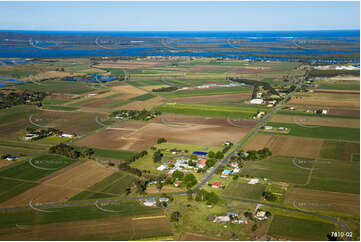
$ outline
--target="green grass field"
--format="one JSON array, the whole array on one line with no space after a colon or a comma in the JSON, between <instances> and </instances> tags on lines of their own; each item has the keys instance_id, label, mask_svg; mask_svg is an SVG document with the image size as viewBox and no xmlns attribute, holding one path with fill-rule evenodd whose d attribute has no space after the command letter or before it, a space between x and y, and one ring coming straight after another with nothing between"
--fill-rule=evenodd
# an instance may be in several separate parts
<instances>
[{"instance_id":1,"label":"green grass field","mask_svg":"<svg viewBox=\"0 0 361 242\"><path fill-rule=\"evenodd\" d=\"M43 155L33 158L31 162L34 166L32 166L28 160L17 164L6 169L2 169L0 172L0 177L6 177L22 179L26 180L35 181L44 177L52 173L57 170L61 169L75 162L74 160L64 157L57 155L47 154Z\"/></svg>"},{"instance_id":2,"label":"green grass field","mask_svg":"<svg viewBox=\"0 0 361 242\"><path fill-rule=\"evenodd\" d=\"M242 183L238 181L232 181L225 189L223 195L231 197L245 199L258 200L262 197L262 193L264 192L266 188L265 185L259 184L255 184L249 185L251 184Z\"/></svg>"},{"instance_id":3,"label":"green grass field","mask_svg":"<svg viewBox=\"0 0 361 242\"><path fill-rule=\"evenodd\" d=\"M48 81L40 83L43 85L34 84L34 83L19 85L15 87L16 89L34 91L35 91L62 93L80 94L85 93L94 90L94 88L90 87L89 84L82 82L60 81L57 81L53 80L52 81Z\"/></svg>"},{"instance_id":4,"label":"green grass field","mask_svg":"<svg viewBox=\"0 0 361 242\"><path fill-rule=\"evenodd\" d=\"M279 215L275 215L269 229L268 234L274 236L278 236L286 238L293 240L316 240L314 241L323 240L321 241L327 240L327 234L334 230L334 224L325 223L318 221L309 220Z\"/></svg>"},{"instance_id":5,"label":"green grass field","mask_svg":"<svg viewBox=\"0 0 361 242\"><path fill-rule=\"evenodd\" d=\"M281 110L276 114L287 115L292 115L303 116L318 117L322 117L322 115L316 115L311 113L307 113L303 111L295 111L285 110ZM328 113L327 118L341 118L356 119L360 119L360 117L354 116L336 115L329 115Z\"/></svg>"},{"instance_id":6,"label":"green grass field","mask_svg":"<svg viewBox=\"0 0 361 242\"><path fill-rule=\"evenodd\" d=\"M0 178L0 202L3 202L17 195L22 193L31 188L37 185L39 185L35 183L22 181L11 180L3 178Z\"/></svg>"},{"instance_id":7,"label":"green grass field","mask_svg":"<svg viewBox=\"0 0 361 242\"><path fill-rule=\"evenodd\" d=\"M127 161L130 157L136 153L137 152L132 151L122 150L113 150L97 148L92 148L95 153L94 155L99 157L106 158L111 158L118 159L123 161Z\"/></svg>"},{"instance_id":8,"label":"green grass field","mask_svg":"<svg viewBox=\"0 0 361 242\"><path fill-rule=\"evenodd\" d=\"M246 107L224 106L201 105L199 104L166 104L156 108L156 110L167 113L185 114L190 115L194 115L210 117L219 117L226 118L224 117L239 118L246 118L246 119L250 118L258 112L262 110L266 111L266 109L258 109L254 107Z\"/></svg>"},{"instance_id":9,"label":"green grass field","mask_svg":"<svg viewBox=\"0 0 361 242\"><path fill-rule=\"evenodd\" d=\"M296 185L298 187L316 190L320 190L334 192L348 193L359 194L360 190L360 161L347 161L325 160L318 160L317 163L317 169L313 171L311 179L309 185Z\"/></svg>"},{"instance_id":10,"label":"green grass field","mask_svg":"<svg viewBox=\"0 0 361 242\"><path fill-rule=\"evenodd\" d=\"M292 161L293 159L292 157L278 156L273 156L266 160L256 161L252 161L248 162L244 169L241 169L240 175L244 176L247 175L262 178L262 177L276 181L298 184L304 184L307 180L309 172L308 170L302 169L294 165Z\"/></svg>"},{"instance_id":11,"label":"green grass field","mask_svg":"<svg viewBox=\"0 0 361 242\"><path fill-rule=\"evenodd\" d=\"M278 123L270 122L266 124L275 127L286 127L290 129L290 132L286 135L305 137L325 139L345 140L354 141L360 141L360 129L356 128L328 127L330 126L320 126L316 128L309 128L300 126L296 124L282 123Z\"/></svg>"},{"instance_id":12,"label":"green grass field","mask_svg":"<svg viewBox=\"0 0 361 242\"><path fill-rule=\"evenodd\" d=\"M46 105L42 107L44 108L42 109L51 110L67 111L74 111L80 108L75 107L65 106L60 106L50 105Z\"/></svg>"},{"instance_id":13,"label":"green grass field","mask_svg":"<svg viewBox=\"0 0 361 242\"><path fill-rule=\"evenodd\" d=\"M43 105L58 105L63 104L69 101L70 100L56 99L45 98L42 102Z\"/></svg>"},{"instance_id":14,"label":"green grass field","mask_svg":"<svg viewBox=\"0 0 361 242\"><path fill-rule=\"evenodd\" d=\"M322 146L320 153L320 157L326 159L332 159L350 161L352 160L352 156L356 154L360 154L360 145L359 143L355 143L338 141L325 140Z\"/></svg>"},{"instance_id":15,"label":"green grass field","mask_svg":"<svg viewBox=\"0 0 361 242\"><path fill-rule=\"evenodd\" d=\"M39 212L31 209L16 210L10 211L0 211L0 228L13 227L17 224L25 225L44 224L77 221L94 219L105 218L115 216L125 216L148 215L156 215L161 213L161 209L142 206L138 203L134 201L130 201L126 202L117 202L106 204L98 204L102 208L115 210L118 212L103 212L94 205L57 208L48 209L56 212L51 212L47 213L43 212Z\"/></svg>"}]
</instances>

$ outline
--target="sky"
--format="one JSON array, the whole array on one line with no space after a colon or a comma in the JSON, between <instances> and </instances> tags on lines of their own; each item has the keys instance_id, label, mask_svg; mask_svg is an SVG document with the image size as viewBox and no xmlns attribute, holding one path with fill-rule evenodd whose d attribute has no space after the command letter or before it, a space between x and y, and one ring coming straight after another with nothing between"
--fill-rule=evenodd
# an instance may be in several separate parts
<instances>
[{"instance_id":1,"label":"sky","mask_svg":"<svg viewBox=\"0 0 361 242\"><path fill-rule=\"evenodd\" d=\"M355 2L0 2L0 30L69 30L73 31L86 30L94 31L98 30L109 31L224 31L231 30L235 31L256 30L321 30L344 29L360 29L360 2Z\"/></svg>"}]
</instances>

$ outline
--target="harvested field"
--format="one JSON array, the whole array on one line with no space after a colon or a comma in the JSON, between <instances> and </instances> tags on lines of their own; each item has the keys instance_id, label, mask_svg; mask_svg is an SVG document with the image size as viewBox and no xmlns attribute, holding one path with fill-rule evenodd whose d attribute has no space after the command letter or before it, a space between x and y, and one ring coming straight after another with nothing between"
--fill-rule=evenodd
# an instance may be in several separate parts
<instances>
[{"instance_id":1,"label":"harvested field","mask_svg":"<svg viewBox=\"0 0 361 242\"><path fill-rule=\"evenodd\" d=\"M191 233L184 233L181 238L180 240L183 241L218 241L221 239L218 239L210 237L203 235Z\"/></svg>"},{"instance_id":2,"label":"harvested field","mask_svg":"<svg viewBox=\"0 0 361 242\"><path fill-rule=\"evenodd\" d=\"M256 74L263 73L276 72L280 72L287 71L287 69L281 69L275 70L277 69L271 69L268 67L236 67L231 70L232 73L239 74Z\"/></svg>"},{"instance_id":3,"label":"harvested field","mask_svg":"<svg viewBox=\"0 0 361 242\"><path fill-rule=\"evenodd\" d=\"M113 172L110 170L101 168L92 161L87 161L79 165L75 166L56 176L46 180L41 184L14 197L7 201L2 204L7 206L24 205L29 203L29 201L33 201L33 204L39 203L56 202L60 202L65 201L99 181L111 174Z\"/></svg>"},{"instance_id":4,"label":"harvested field","mask_svg":"<svg viewBox=\"0 0 361 242\"><path fill-rule=\"evenodd\" d=\"M321 139L317 139L298 137L282 136L270 135L256 134L252 140L245 145L245 150L257 150L262 149L265 147L269 148L274 155L279 155L300 157L309 158L317 158L321 149L323 142Z\"/></svg>"},{"instance_id":5,"label":"harvested field","mask_svg":"<svg viewBox=\"0 0 361 242\"><path fill-rule=\"evenodd\" d=\"M314 89L313 92L318 93L331 93L348 94L360 94L360 91L358 90L341 90L325 89Z\"/></svg>"},{"instance_id":6,"label":"harvested field","mask_svg":"<svg viewBox=\"0 0 361 242\"><path fill-rule=\"evenodd\" d=\"M7 166L14 163L13 161L1 160L0 163L0 168Z\"/></svg>"},{"instance_id":7,"label":"harvested field","mask_svg":"<svg viewBox=\"0 0 361 242\"><path fill-rule=\"evenodd\" d=\"M238 142L256 123L255 121L236 121L233 123L245 125L245 128L235 127L228 123L226 119L216 118L211 118L192 116L167 114L162 116L163 123L156 123L156 119L149 122L127 122L121 123L118 127L102 131L98 133L85 138L76 142L76 145L83 146L125 150L140 151L148 148L156 143L158 138L162 137L166 138L169 142L185 144L204 145L214 146L221 145L224 141L228 140L234 143Z\"/></svg>"},{"instance_id":8,"label":"harvested field","mask_svg":"<svg viewBox=\"0 0 361 242\"><path fill-rule=\"evenodd\" d=\"M130 134L135 131L120 129L107 129L92 135L88 136L76 142L75 144L79 146L95 147L111 149L122 149L122 148L126 142L122 137L126 136Z\"/></svg>"},{"instance_id":9,"label":"harvested field","mask_svg":"<svg viewBox=\"0 0 361 242\"><path fill-rule=\"evenodd\" d=\"M241 93L239 94L225 94L221 95L203 96L188 97L178 98L172 98L172 101L176 103L183 103L181 104L188 103L196 103L211 102L218 101L231 100L235 99L235 101L239 101L243 99L247 99L251 97L250 93Z\"/></svg>"},{"instance_id":10,"label":"harvested field","mask_svg":"<svg viewBox=\"0 0 361 242\"><path fill-rule=\"evenodd\" d=\"M314 125L315 126L330 126L335 127L356 128L360 128L360 122L358 119L338 118L327 118L327 116L323 117L316 116L310 117L306 116L286 115L275 115L271 118L270 122L289 123L295 123L301 125L310 126Z\"/></svg>"},{"instance_id":11,"label":"harvested field","mask_svg":"<svg viewBox=\"0 0 361 242\"><path fill-rule=\"evenodd\" d=\"M169 87L169 85L151 85L147 86L142 86L142 88L148 91L152 91L152 89L157 89L165 87Z\"/></svg>"},{"instance_id":12,"label":"harvested field","mask_svg":"<svg viewBox=\"0 0 361 242\"><path fill-rule=\"evenodd\" d=\"M348 116L359 117L360 115L360 110L358 109L344 109L333 108L329 109L329 111L330 116L331 115L335 115Z\"/></svg>"},{"instance_id":13,"label":"harvested field","mask_svg":"<svg viewBox=\"0 0 361 242\"><path fill-rule=\"evenodd\" d=\"M29 226L30 225L0 229L0 239L3 240L134 240L146 238L155 238L163 236L168 236L172 235L171 225L167 218L159 218L140 220L133 220L134 217L122 216L118 216L116 217L106 218L89 220L70 222L55 223Z\"/></svg>"},{"instance_id":14,"label":"harvested field","mask_svg":"<svg viewBox=\"0 0 361 242\"><path fill-rule=\"evenodd\" d=\"M135 101L124 105L120 107L121 109L136 110L142 110L144 109L149 110L156 106L158 106L162 104L164 104L164 99L158 96L145 101Z\"/></svg>"},{"instance_id":15,"label":"harvested field","mask_svg":"<svg viewBox=\"0 0 361 242\"><path fill-rule=\"evenodd\" d=\"M360 196L357 194L342 193L314 190L299 188L292 188L287 194L284 203L288 205L293 206L302 210L332 211L333 212L360 215Z\"/></svg>"},{"instance_id":16,"label":"harvested field","mask_svg":"<svg viewBox=\"0 0 361 242\"><path fill-rule=\"evenodd\" d=\"M299 105L320 106L325 107L342 107L359 108L360 106L360 95L358 94L350 94L330 93L308 93L304 94L296 94L288 103L288 104Z\"/></svg>"},{"instance_id":17,"label":"harvested field","mask_svg":"<svg viewBox=\"0 0 361 242\"><path fill-rule=\"evenodd\" d=\"M74 74L65 72L55 71L45 71L47 72L42 72L38 74L36 74L33 78L36 80L41 80L51 78L62 78L66 77L75 76ZM79 76L79 73L77 73L76 76Z\"/></svg>"}]
</instances>

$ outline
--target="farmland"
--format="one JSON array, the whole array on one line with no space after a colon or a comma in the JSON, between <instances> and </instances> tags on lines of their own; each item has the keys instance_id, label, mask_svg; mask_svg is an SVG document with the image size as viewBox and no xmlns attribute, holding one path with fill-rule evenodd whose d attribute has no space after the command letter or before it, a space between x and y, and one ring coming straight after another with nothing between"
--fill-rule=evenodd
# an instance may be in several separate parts
<instances>
[{"instance_id":1,"label":"farmland","mask_svg":"<svg viewBox=\"0 0 361 242\"><path fill-rule=\"evenodd\" d=\"M260 184L248 185L250 184L248 184L235 181L228 185L223 194L226 196L238 198L237 197L244 199L259 200L261 197L263 192L264 192L266 187L264 185Z\"/></svg>"},{"instance_id":2,"label":"farmland","mask_svg":"<svg viewBox=\"0 0 361 242\"><path fill-rule=\"evenodd\" d=\"M315 221L310 220L306 220L298 218L276 215L273 220L270 227L268 234L277 237L294 240L326 240L329 233L334 230L334 226L331 224Z\"/></svg>"}]
</instances>

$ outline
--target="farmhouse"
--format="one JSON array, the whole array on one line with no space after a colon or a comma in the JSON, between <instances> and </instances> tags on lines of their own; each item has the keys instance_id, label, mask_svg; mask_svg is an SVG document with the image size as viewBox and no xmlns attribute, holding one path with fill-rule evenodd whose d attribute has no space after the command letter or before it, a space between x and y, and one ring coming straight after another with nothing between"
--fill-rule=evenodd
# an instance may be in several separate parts
<instances>
[{"instance_id":1,"label":"farmhouse","mask_svg":"<svg viewBox=\"0 0 361 242\"><path fill-rule=\"evenodd\" d=\"M237 167L233 169L232 173L237 173L241 170Z\"/></svg>"},{"instance_id":2,"label":"farmhouse","mask_svg":"<svg viewBox=\"0 0 361 242\"><path fill-rule=\"evenodd\" d=\"M175 187L179 187L182 183L182 181L176 181L174 184Z\"/></svg>"},{"instance_id":3,"label":"farmhouse","mask_svg":"<svg viewBox=\"0 0 361 242\"><path fill-rule=\"evenodd\" d=\"M267 130L272 130L274 128L271 126L264 126L264 129Z\"/></svg>"},{"instance_id":4,"label":"farmhouse","mask_svg":"<svg viewBox=\"0 0 361 242\"><path fill-rule=\"evenodd\" d=\"M227 212L227 214L228 216L237 217L239 216L239 214L235 212Z\"/></svg>"},{"instance_id":5,"label":"farmhouse","mask_svg":"<svg viewBox=\"0 0 361 242\"><path fill-rule=\"evenodd\" d=\"M39 136L40 135L34 134L25 134L27 135L23 138L27 141L30 140Z\"/></svg>"},{"instance_id":6,"label":"farmhouse","mask_svg":"<svg viewBox=\"0 0 361 242\"><path fill-rule=\"evenodd\" d=\"M164 165L162 165L157 168L158 171L162 171L168 168L168 166Z\"/></svg>"},{"instance_id":7,"label":"farmhouse","mask_svg":"<svg viewBox=\"0 0 361 242\"><path fill-rule=\"evenodd\" d=\"M266 214L266 212L264 211L257 211L255 217L256 218L259 220L262 220L260 221L267 219Z\"/></svg>"},{"instance_id":8,"label":"farmhouse","mask_svg":"<svg viewBox=\"0 0 361 242\"><path fill-rule=\"evenodd\" d=\"M230 220L229 216L216 216L213 221L213 222L217 223L215 222L223 223L230 222Z\"/></svg>"},{"instance_id":9,"label":"farmhouse","mask_svg":"<svg viewBox=\"0 0 361 242\"><path fill-rule=\"evenodd\" d=\"M212 188L218 188L222 186L222 183L220 182L215 182L212 184Z\"/></svg>"},{"instance_id":10,"label":"farmhouse","mask_svg":"<svg viewBox=\"0 0 361 242\"><path fill-rule=\"evenodd\" d=\"M231 166L235 168L239 166L239 163L237 162L233 162L232 161Z\"/></svg>"},{"instance_id":11,"label":"farmhouse","mask_svg":"<svg viewBox=\"0 0 361 242\"><path fill-rule=\"evenodd\" d=\"M248 184L255 184L259 183L259 179L255 178L251 179L248 181Z\"/></svg>"},{"instance_id":12,"label":"farmhouse","mask_svg":"<svg viewBox=\"0 0 361 242\"><path fill-rule=\"evenodd\" d=\"M224 170L221 175L221 177L223 177L224 178L229 176L232 172L232 170Z\"/></svg>"},{"instance_id":13,"label":"farmhouse","mask_svg":"<svg viewBox=\"0 0 361 242\"><path fill-rule=\"evenodd\" d=\"M263 102L263 100L261 99L256 98L258 99L252 99L250 102L250 104L262 104Z\"/></svg>"},{"instance_id":14,"label":"farmhouse","mask_svg":"<svg viewBox=\"0 0 361 242\"><path fill-rule=\"evenodd\" d=\"M8 156L7 155L6 160L10 161L14 161L19 158L15 156Z\"/></svg>"},{"instance_id":15,"label":"farmhouse","mask_svg":"<svg viewBox=\"0 0 361 242\"><path fill-rule=\"evenodd\" d=\"M323 109L322 112L323 115L326 115L328 112L328 110Z\"/></svg>"},{"instance_id":16,"label":"farmhouse","mask_svg":"<svg viewBox=\"0 0 361 242\"><path fill-rule=\"evenodd\" d=\"M73 138L73 135L71 134L62 134L61 137L66 138Z\"/></svg>"},{"instance_id":17,"label":"farmhouse","mask_svg":"<svg viewBox=\"0 0 361 242\"><path fill-rule=\"evenodd\" d=\"M143 204L146 206L156 206L156 201L152 199L148 199L150 200L144 200Z\"/></svg>"},{"instance_id":18,"label":"farmhouse","mask_svg":"<svg viewBox=\"0 0 361 242\"><path fill-rule=\"evenodd\" d=\"M206 163L207 159L203 158L200 160L199 166L198 164L198 168L202 168L201 169L205 167L206 167Z\"/></svg>"},{"instance_id":19,"label":"farmhouse","mask_svg":"<svg viewBox=\"0 0 361 242\"><path fill-rule=\"evenodd\" d=\"M165 197L160 197L159 200L161 202L168 202L169 200L169 198Z\"/></svg>"}]
</instances>

